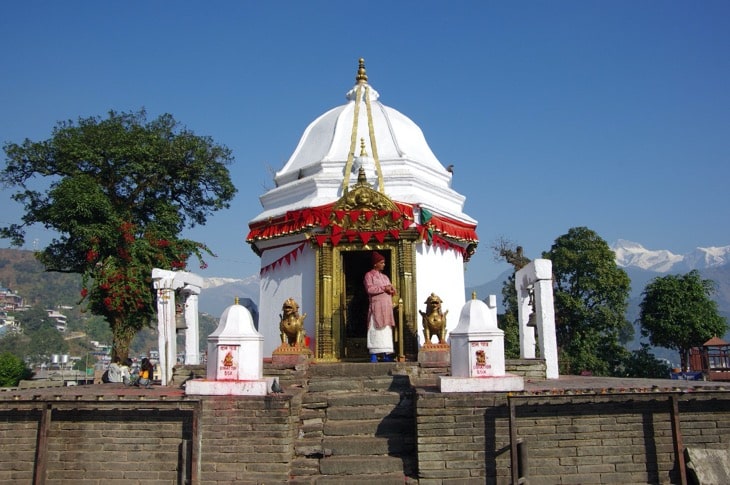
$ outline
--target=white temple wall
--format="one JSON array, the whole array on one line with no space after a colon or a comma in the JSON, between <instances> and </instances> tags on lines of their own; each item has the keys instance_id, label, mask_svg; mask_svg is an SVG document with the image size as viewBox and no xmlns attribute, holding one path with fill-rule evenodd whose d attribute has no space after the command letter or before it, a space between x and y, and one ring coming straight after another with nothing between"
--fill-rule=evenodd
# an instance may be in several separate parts
<instances>
[{"instance_id":1,"label":"white temple wall","mask_svg":"<svg viewBox=\"0 0 730 485\"><path fill-rule=\"evenodd\" d=\"M270 357L275 349L281 344L279 326L283 303L291 297L300 305L299 312L308 314L304 323L307 336L314 342L315 328L315 252L306 244L295 260L291 257L289 263L285 261L261 275L260 286L259 315L259 332L264 338L263 353L264 357ZM284 247L266 250L262 255L261 260L264 268L277 261L297 247L298 243Z\"/></svg>"},{"instance_id":2,"label":"white temple wall","mask_svg":"<svg viewBox=\"0 0 730 485\"><path fill-rule=\"evenodd\" d=\"M447 318L447 336L457 326L461 309L465 303L465 288L463 262L462 256L456 251L428 245L424 242L416 245L416 281L417 289L416 302L418 311L425 311L425 301L432 292L442 299L442 311L449 311ZM420 313L417 322L419 345L423 345L425 341L422 330Z\"/></svg>"}]
</instances>

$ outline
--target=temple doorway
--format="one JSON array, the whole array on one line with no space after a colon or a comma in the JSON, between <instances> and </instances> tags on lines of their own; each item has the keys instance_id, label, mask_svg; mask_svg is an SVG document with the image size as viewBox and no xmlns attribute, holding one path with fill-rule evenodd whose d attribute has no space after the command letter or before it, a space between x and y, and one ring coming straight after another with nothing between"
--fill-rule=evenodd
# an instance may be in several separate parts
<instances>
[{"instance_id":1,"label":"temple doorway","mask_svg":"<svg viewBox=\"0 0 730 485\"><path fill-rule=\"evenodd\" d=\"M343 326L341 333L343 337L341 355L347 360L366 360L368 356L366 339L367 329L368 298L363 282L365 274L372 269L371 255L373 251L355 250L341 252L343 273L342 271L341 319ZM378 250L386 259L386 266L384 272L392 281L391 270L391 256L389 250Z\"/></svg>"}]
</instances>

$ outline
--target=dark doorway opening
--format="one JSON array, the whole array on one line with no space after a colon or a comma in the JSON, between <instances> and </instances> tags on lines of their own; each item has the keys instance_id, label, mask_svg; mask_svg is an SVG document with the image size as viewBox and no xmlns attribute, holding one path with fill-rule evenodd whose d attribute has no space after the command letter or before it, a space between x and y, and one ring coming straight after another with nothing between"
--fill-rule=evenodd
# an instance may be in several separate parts
<instances>
[{"instance_id":1,"label":"dark doorway opening","mask_svg":"<svg viewBox=\"0 0 730 485\"><path fill-rule=\"evenodd\" d=\"M348 251L342 253L344 274L343 309L344 314L342 319L344 326L342 334L344 338L342 356L348 360L366 360L368 356L366 337L367 333L367 316L369 303L367 294L364 287L364 275L373 268L372 261L372 251ZM386 258L386 266L383 272L391 279L390 250L377 250Z\"/></svg>"}]
</instances>

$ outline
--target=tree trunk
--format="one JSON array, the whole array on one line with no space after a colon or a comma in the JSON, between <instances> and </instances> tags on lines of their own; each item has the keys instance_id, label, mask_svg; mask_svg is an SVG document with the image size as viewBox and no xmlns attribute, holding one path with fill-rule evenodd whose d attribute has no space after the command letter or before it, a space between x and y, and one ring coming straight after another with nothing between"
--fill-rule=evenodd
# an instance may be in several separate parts
<instances>
[{"instance_id":1,"label":"tree trunk","mask_svg":"<svg viewBox=\"0 0 730 485\"><path fill-rule=\"evenodd\" d=\"M116 361L122 362L129 357L129 350L131 343L137 332L136 330L125 324L124 319L117 317L112 320L111 327L113 335L112 353L111 358L113 362Z\"/></svg>"},{"instance_id":2,"label":"tree trunk","mask_svg":"<svg viewBox=\"0 0 730 485\"><path fill-rule=\"evenodd\" d=\"M679 351L680 355L680 365L681 371L685 372L690 370L689 367L689 350L687 349L683 349Z\"/></svg>"}]
</instances>

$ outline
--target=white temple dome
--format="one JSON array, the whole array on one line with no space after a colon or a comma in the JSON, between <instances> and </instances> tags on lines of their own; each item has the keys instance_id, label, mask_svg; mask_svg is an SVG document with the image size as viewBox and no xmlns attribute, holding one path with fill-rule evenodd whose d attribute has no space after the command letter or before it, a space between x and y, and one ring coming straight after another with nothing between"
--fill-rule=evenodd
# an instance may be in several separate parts
<instances>
[{"instance_id":1,"label":"white temple dome","mask_svg":"<svg viewBox=\"0 0 730 485\"><path fill-rule=\"evenodd\" d=\"M305 207L314 207L334 202L343 195L345 186L350 187L357 177L357 158L363 150L371 160L367 165L374 168L365 175L377 190L379 186L387 196L396 201L422 206L467 223L476 223L473 219L463 213L464 197L451 188L451 174L434 155L418 125L400 112L381 103L377 92L367 82L362 58L355 87L346 94L347 103L332 109L318 117L308 126L291 156L282 169L275 174L274 180L276 187L259 197L264 209L252 222L263 220ZM383 177L378 179L377 166Z\"/></svg>"}]
</instances>

